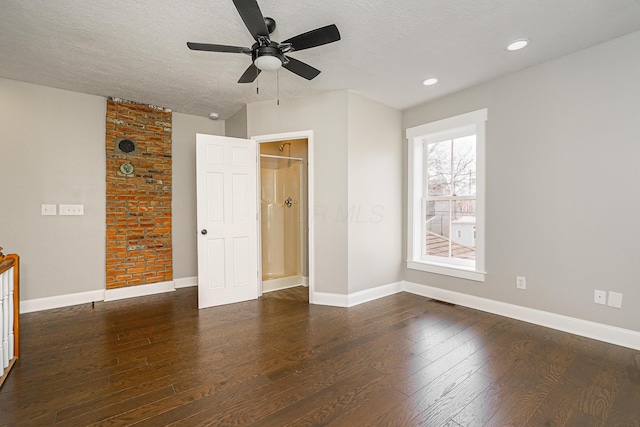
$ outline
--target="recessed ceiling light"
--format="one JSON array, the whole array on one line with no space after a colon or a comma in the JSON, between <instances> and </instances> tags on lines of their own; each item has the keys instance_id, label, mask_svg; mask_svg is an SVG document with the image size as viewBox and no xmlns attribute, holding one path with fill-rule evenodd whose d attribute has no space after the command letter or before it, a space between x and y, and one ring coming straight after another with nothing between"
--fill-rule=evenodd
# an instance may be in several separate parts
<instances>
[{"instance_id":1,"label":"recessed ceiling light","mask_svg":"<svg viewBox=\"0 0 640 427\"><path fill-rule=\"evenodd\" d=\"M428 78L423 81L422 84L426 86L430 86L435 85L438 81L438 79L436 78Z\"/></svg>"},{"instance_id":2,"label":"recessed ceiling light","mask_svg":"<svg viewBox=\"0 0 640 427\"><path fill-rule=\"evenodd\" d=\"M530 41L527 39L519 39L510 43L506 46L506 50L511 51L516 51L524 48L528 45Z\"/></svg>"}]
</instances>

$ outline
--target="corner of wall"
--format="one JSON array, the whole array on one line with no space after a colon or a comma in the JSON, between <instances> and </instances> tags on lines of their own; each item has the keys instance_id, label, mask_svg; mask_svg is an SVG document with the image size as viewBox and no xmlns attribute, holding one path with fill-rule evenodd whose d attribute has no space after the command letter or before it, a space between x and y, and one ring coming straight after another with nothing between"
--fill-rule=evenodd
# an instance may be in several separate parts
<instances>
[{"instance_id":1,"label":"corner of wall","mask_svg":"<svg viewBox=\"0 0 640 427\"><path fill-rule=\"evenodd\" d=\"M240 138L248 138L248 106L244 105L243 107L230 117L225 120L225 136Z\"/></svg>"}]
</instances>

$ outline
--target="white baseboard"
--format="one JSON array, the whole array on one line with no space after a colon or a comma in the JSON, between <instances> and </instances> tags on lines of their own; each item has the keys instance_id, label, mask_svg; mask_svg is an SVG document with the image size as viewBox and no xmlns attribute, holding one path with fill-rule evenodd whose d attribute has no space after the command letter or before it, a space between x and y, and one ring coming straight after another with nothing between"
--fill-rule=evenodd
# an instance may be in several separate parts
<instances>
[{"instance_id":1,"label":"white baseboard","mask_svg":"<svg viewBox=\"0 0 640 427\"><path fill-rule=\"evenodd\" d=\"M263 289L262 294L266 293L278 291L291 288L302 286L301 284L293 284L295 285L291 285L279 287L271 289L270 288L266 289Z\"/></svg>"},{"instance_id":2,"label":"white baseboard","mask_svg":"<svg viewBox=\"0 0 640 427\"><path fill-rule=\"evenodd\" d=\"M94 302L110 301L174 291L178 288L197 286L197 276L184 278L176 279L173 281L160 282L152 284L135 286L108 290L98 290L40 298L28 300L24 300L20 302L20 313L28 313Z\"/></svg>"},{"instance_id":3,"label":"white baseboard","mask_svg":"<svg viewBox=\"0 0 640 427\"><path fill-rule=\"evenodd\" d=\"M184 278L174 279L174 285L176 289L189 287L193 287L198 285L198 277L196 276L191 276L193 277L188 277Z\"/></svg>"},{"instance_id":4,"label":"white baseboard","mask_svg":"<svg viewBox=\"0 0 640 427\"><path fill-rule=\"evenodd\" d=\"M389 284L380 286L373 288L353 293L348 295L348 307L350 307L370 301L398 293L403 291L403 282L396 282Z\"/></svg>"},{"instance_id":5,"label":"white baseboard","mask_svg":"<svg viewBox=\"0 0 640 427\"><path fill-rule=\"evenodd\" d=\"M404 281L403 290L410 293L459 305L515 319L601 341L634 349L640 351L640 332L548 312L507 303L483 298L439 288Z\"/></svg>"},{"instance_id":6,"label":"white baseboard","mask_svg":"<svg viewBox=\"0 0 640 427\"><path fill-rule=\"evenodd\" d=\"M302 284L302 277L299 275L290 276L262 281L262 292L270 292L289 288L299 286Z\"/></svg>"},{"instance_id":7,"label":"white baseboard","mask_svg":"<svg viewBox=\"0 0 640 427\"><path fill-rule=\"evenodd\" d=\"M129 298L156 294L175 291L174 281L164 281L166 282L161 282L143 285L132 286L113 289L104 290L104 300L105 302Z\"/></svg>"},{"instance_id":8,"label":"white baseboard","mask_svg":"<svg viewBox=\"0 0 640 427\"><path fill-rule=\"evenodd\" d=\"M174 284L176 289L198 286L198 276L189 277L174 279ZM302 281L301 285L307 287L309 286L309 281L308 277L302 276ZM301 284L299 283L291 286L297 286ZM286 287L291 287L290 285Z\"/></svg>"},{"instance_id":9,"label":"white baseboard","mask_svg":"<svg viewBox=\"0 0 640 427\"><path fill-rule=\"evenodd\" d=\"M353 293L348 295L317 292L314 293L311 303L319 305L323 305L343 307L350 307L397 293L402 292L403 290L403 282L397 282L384 285L369 289Z\"/></svg>"},{"instance_id":10,"label":"white baseboard","mask_svg":"<svg viewBox=\"0 0 640 427\"><path fill-rule=\"evenodd\" d=\"M105 294L105 290L96 290L83 292L26 300L20 301L20 314L28 313L58 308L104 300Z\"/></svg>"},{"instance_id":11,"label":"white baseboard","mask_svg":"<svg viewBox=\"0 0 640 427\"><path fill-rule=\"evenodd\" d=\"M349 295L318 292L309 295L312 304L342 307L350 307L404 291L410 293L459 305L586 337L640 351L640 332L534 309L420 284L402 281L357 292ZM27 313L99 301L109 301L173 291L177 288L197 286L197 276L159 283L107 290L97 290L35 299L20 301L20 313Z\"/></svg>"},{"instance_id":12,"label":"white baseboard","mask_svg":"<svg viewBox=\"0 0 640 427\"><path fill-rule=\"evenodd\" d=\"M318 292L309 293L309 297L310 303L318 305L334 306L339 307L348 307L348 296L349 295Z\"/></svg>"}]
</instances>

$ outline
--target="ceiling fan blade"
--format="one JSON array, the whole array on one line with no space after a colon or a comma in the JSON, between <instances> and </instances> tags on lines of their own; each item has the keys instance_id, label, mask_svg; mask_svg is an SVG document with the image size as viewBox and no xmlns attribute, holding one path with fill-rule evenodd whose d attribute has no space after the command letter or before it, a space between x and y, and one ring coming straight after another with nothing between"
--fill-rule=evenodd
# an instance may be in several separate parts
<instances>
[{"instance_id":1,"label":"ceiling fan blade","mask_svg":"<svg viewBox=\"0 0 640 427\"><path fill-rule=\"evenodd\" d=\"M335 24L331 24L293 37L281 43L290 43L296 51L310 48L334 42L341 39L337 26Z\"/></svg>"},{"instance_id":2,"label":"ceiling fan blade","mask_svg":"<svg viewBox=\"0 0 640 427\"><path fill-rule=\"evenodd\" d=\"M221 45L213 44L199 43L187 42L187 46L192 50L205 51L217 52L236 53L251 53L251 49L249 48L233 46Z\"/></svg>"},{"instance_id":3,"label":"ceiling fan blade","mask_svg":"<svg viewBox=\"0 0 640 427\"><path fill-rule=\"evenodd\" d=\"M283 64L283 67L296 74L308 80L311 80L320 74L320 70L317 69L309 65L294 58L286 56L289 61L287 64Z\"/></svg>"},{"instance_id":4,"label":"ceiling fan blade","mask_svg":"<svg viewBox=\"0 0 640 427\"><path fill-rule=\"evenodd\" d=\"M238 81L238 83L249 83L253 82L257 78L261 71L260 69L259 69L252 63L245 71Z\"/></svg>"},{"instance_id":5,"label":"ceiling fan blade","mask_svg":"<svg viewBox=\"0 0 640 427\"><path fill-rule=\"evenodd\" d=\"M258 40L259 36L264 36L268 38L269 34L265 20L259 7L256 0L233 0L235 6L249 31L253 35L254 40Z\"/></svg>"}]
</instances>

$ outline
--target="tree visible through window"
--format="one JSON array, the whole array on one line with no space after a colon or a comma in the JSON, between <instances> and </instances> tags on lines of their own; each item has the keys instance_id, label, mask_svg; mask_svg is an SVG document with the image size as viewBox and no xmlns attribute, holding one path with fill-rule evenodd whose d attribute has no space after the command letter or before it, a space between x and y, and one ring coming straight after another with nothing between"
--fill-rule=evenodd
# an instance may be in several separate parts
<instances>
[{"instance_id":1,"label":"tree visible through window","mask_svg":"<svg viewBox=\"0 0 640 427\"><path fill-rule=\"evenodd\" d=\"M423 204L425 239L423 254L430 256L465 259L475 259L476 195L476 135L468 135L463 137L433 142L424 142L425 163L425 179Z\"/></svg>"}]
</instances>

